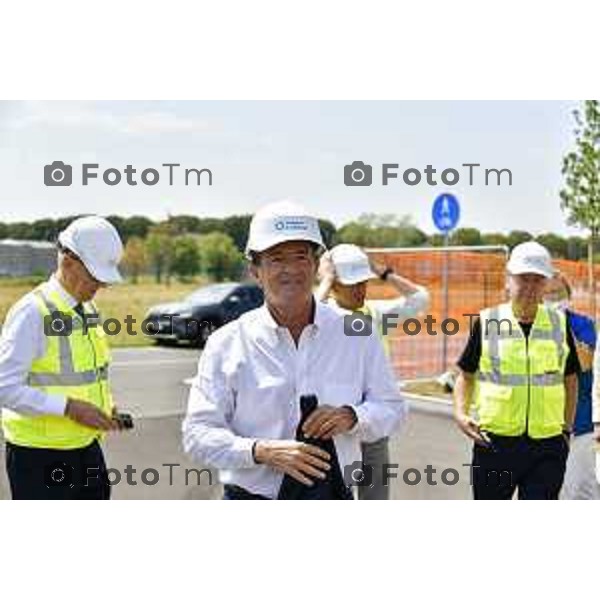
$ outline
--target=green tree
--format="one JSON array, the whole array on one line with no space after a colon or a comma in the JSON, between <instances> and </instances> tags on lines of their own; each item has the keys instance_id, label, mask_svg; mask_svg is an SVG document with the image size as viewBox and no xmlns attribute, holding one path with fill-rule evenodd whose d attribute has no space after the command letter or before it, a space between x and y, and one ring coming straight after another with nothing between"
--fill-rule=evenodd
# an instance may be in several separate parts
<instances>
[{"instance_id":1,"label":"green tree","mask_svg":"<svg viewBox=\"0 0 600 600\"><path fill-rule=\"evenodd\" d=\"M479 230L475 228L458 228L450 235L449 244L455 246L476 246L481 245L481 234Z\"/></svg>"},{"instance_id":2,"label":"green tree","mask_svg":"<svg viewBox=\"0 0 600 600\"><path fill-rule=\"evenodd\" d=\"M140 275L148 268L148 254L145 242L140 238L135 236L130 238L125 245L123 256L121 263L125 271L131 278L133 283L137 283Z\"/></svg>"},{"instance_id":3,"label":"green tree","mask_svg":"<svg viewBox=\"0 0 600 600\"><path fill-rule=\"evenodd\" d=\"M499 245L504 246L508 245L508 241L505 235L501 233L491 233L481 233L481 241L482 245Z\"/></svg>"},{"instance_id":4,"label":"green tree","mask_svg":"<svg viewBox=\"0 0 600 600\"><path fill-rule=\"evenodd\" d=\"M146 239L146 246L150 264L154 272L157 283L161 283L164 276L168 284L169 282L174 250L174 235L170 226L166 223L162 223L151 228Z\"/></svg>"},{"instance_id":5,"label":"green tree","mask_svg":"<svg viewBox=\"0 0 600 600\"><path fill-rule=\"evenodd\" d=\"M132 237L146 238L151 228L156 225L152 220L144 216L123 217L116 215L110 215L107 218L111 223L116 228L125 244Z\"/></svg>"},{"instance_id":6,"label":"green tree","mask_svg":"<svg viewBox=\"0 0 600 600\"><path fill-rule=\"evenodd\" d=\"M440 247L444 246L444 243L445 237L443 234L439 233L434 233L436 234L432 234L429 238L429 242L430 246L435 247Z\"/></svg>"},{"instance_id":7,"label":"green tree","mask_svg":"<svg viewBox=\"0 0 600 600\"><path fill-rule=\"evenodd\" d=\"M592 301L592 315L596 317L596 299L594 275L594 249L600 226L600 103L596 100L586 100L583 105L583 112L575 110L573 114L576 122L574 148L567 153L563 159L562 173L564 177L564 186L560 192L561 207L567 214L567 222L589 231L590 235L588 242L588 278Z\"/></svg>"},{"instance_id":8,"label":"green tree","mask_svg":"<svg viewBox=\"0 0 600 600\"><path fill-rule=\"evenodd\" d=\"M56 241L60 231L57 226L56 222L52 219L41 219L33 222L30 227L31 231L30 235L30 239L42 241Z\"/></svg>"},{"instance_id":9,"label":"green tree","mask_svg":"<svg viewBox=\"0 0 600 600\"><path fill-rule=\"evenodd\" d=\"M196 237L191 235L183 235L175 238L173 245L173 254L171 262L171 272L176 275L182 281L189 281L190 278L198 274L200 267L200 251Z\"/></svg>"},{"instance_id":10,"label":"green tree","mask_svg":"<svg viewBox=\"0 0 600 600\"><path fill-rule=\"evenodd\" d=\"M55 221L57 231L63 231L71 222L80 217L85 215L72 215L70 216L57 218Z\"/></svg>"},{"instance_id":11,"label":"green tree","mask_svg":"<svg viewBox=\"0 0 600 600\"><path fill-rule=\"evenodd\" d=\"M200 260L203 271L213 279L218 282L228 280L234 280L240 277L244 266L244 259L242 254L236 246L232 238L226 234L221 232L212 232L199 237L197 242L200 252Z\"/></svg>"},{"instance_id":12,"label":"green tree","mask_svg":"<svg viewBox=\"0 0 600 600\"><path fill-rule=\"evenodd\" d=\"M541 234L536 237L536 241L545 246L554 258L567 258L568 248L567 240L561 236L551 233L544 233L546 234Z\"/></svg>"},{"instance_id":13,"label":"green tree","mask_svg":"<svg viewBox=\"0 0 600 600\"><path fill-rule=\"evenodd\" d=\"M189 233L199 233L200 231L201 219L195 216L189 215L178 215L169 217L168 221L173 230L176 235L181 235Z\"/></svg>"},{"instance_id":14,"label":"green tree","mask_svg":"<svg viewBox=\"0 0 600 600\"><path fill-rule=\"evenodd\" d=\"M511 250L517 245L533 239L532 235L526 231L514 230L509 233L507 237L507 243Z\"/></svg>"},{"instance_id":15,"label":"green tree","mask_svg":"<svg viewBox=\"0 0 600 600\"><path fill-rule=\"evenodd\" d=\"M222 224L223 228L222 231L230 236L233 240L237 248L242 252L245 250L251 218L251 215L234 215L224 219Z\"/></svg>"},{"instance_id":16,"label":"green tree","mask_svg":"<svg viewBox=\"0 0 600 600\"><path fill-rule=\"evenodd\" d=\"M395 246L398 247L419 247L425 245L428 239L426 234L419 228L409 223L397 228L397 234Z\"/></svg>"},{"instance_id":17,"label":"green tree","mask_svg":"<svg viewBox=\"0 0 600 600\"><path fill-rule=\"evenodd\" d=\"M33 236L33 229L31 223L19 222L7 224L7 237L18 240L36 239Z\"/></svg>"},{"instance_id":18,"label":"green tree","mask_svg":"<svg viewBox=\"0 0 600 600\"><path fill-rule=\"evenodd\" d=\"M412 247L425 245L427 239L426 234L416 227L408 216L400 217L393 214L379 214L367 213L359 216L358 220L347 223L337 231L336 236L338 243L350 243L365 247Z\"/></svg>"},{"instance_id":19,"label":"green tree","mask_svg":"<svg viewBox=\"0 0 600 600\"><path fill-rule=\"evenodd\" d=\"M369 246L370 232L369 228L366 225L355 222L349 222L344 225L338 230L337 235L338 243L349 243L364 247Z\"/></svg>"},{"instance_id":20,"label":"green tree","mask_svg":"<svg viewBox=\"0 0 600 600\"><path fill-rule=\"evenodd\" d=\"M145 238L148 234L149 230L156 224L152 220L144 216L133 216L125 219L123 224L124 230L122 235L124 240L127 240L132 237Z\"/></svg>"}]
</instances>

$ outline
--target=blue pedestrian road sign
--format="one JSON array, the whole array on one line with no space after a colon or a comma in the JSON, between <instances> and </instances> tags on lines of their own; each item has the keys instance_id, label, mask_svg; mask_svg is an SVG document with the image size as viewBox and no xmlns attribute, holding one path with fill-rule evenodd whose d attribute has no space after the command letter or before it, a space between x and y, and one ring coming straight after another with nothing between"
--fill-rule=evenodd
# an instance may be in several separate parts
<instances>
[{"instance_id":1,"label":"blue pedestrian road sign","mask_svg":"<svg viewBox=\"0 0 600 600\"><path fill-rule=\"evenodd\" d=\"M432 209L432 218L437 229L444 233L446 233L454 229L458 223L460 216L460 207L457 198L451 194L445 193L438 196L434 202Z\"/></svg>"}]
</instances>

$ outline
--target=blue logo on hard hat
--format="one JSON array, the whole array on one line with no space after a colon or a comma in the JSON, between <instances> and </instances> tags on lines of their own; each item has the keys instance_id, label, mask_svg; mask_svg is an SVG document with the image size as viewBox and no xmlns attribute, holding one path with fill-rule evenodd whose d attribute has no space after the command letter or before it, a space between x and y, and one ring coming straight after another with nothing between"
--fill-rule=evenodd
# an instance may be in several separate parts
<instances>
[{"instance_id":1,"label":"blue logo on hard hat","mask_svg":"<svg viewBox=\"0 0 600 600\"><path fill-rule=\"evenodd\" d=\"M298 219L290 218L283 220L279 220L275 222L275 229L278 231L306 231L310 228L304 219Z\"/></svg>"}]
</instances>

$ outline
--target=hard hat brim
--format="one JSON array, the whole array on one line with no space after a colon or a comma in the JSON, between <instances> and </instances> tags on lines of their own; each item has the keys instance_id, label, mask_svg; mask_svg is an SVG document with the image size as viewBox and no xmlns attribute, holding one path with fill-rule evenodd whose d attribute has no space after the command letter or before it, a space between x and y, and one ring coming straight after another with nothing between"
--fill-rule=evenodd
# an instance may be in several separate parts
<instances>
[{"instance_id":1,"label":"hard hat brim","mask_svg":"<svg viewBox=\"0 0 600 600\"><path fill-rule=\"evenodd\" d=\"M508 266L507 270L509 274L514 275L531 274L535 274L543 276L546 278L551 279L555 274L553 270L551 271L540 268L533 267L528 265L519 265L515 266Z\"/></svg>"},{"instance_id":2,"label":"hard hat brim","mask_svg":"<svg viewBox=\"0 0 600 600\"><path fill-rule=\"evenodd\" d=\"M362 273L357 273L351 276L347 276L343 274L337 273L337 279L341 284L346 285L353 285L371 280L372 279L378 279L377 275L369 269L369 270Z\"/></svg>"},{"instance_id":3,"label":"hard hat brim","mask_svg":"<svg viewBox=\"0 0 600 600\"><path fill-rule=\"evenodd\" d=\"M270 249L282 243L294 241L302 241L313 244L325 250L326 248L322 241L314 237L308 236L302 232L288 234L275 237L267 241L256 243L246 248L245 256L250 259L252 253L259 253Z\"/></svg>"},{"instance_id":4,"label":"hard hat brim","mask_svg":"<svg viewBox=\"0 0 600 600\"><path fill-rule=\"evenodd\" d=\"M112 284L121 283L123 280L122 276L117 267L109 265L100 266L89 264L82 260L90 273L96 280L106 284Z\"/></svg>"}]
</instances>

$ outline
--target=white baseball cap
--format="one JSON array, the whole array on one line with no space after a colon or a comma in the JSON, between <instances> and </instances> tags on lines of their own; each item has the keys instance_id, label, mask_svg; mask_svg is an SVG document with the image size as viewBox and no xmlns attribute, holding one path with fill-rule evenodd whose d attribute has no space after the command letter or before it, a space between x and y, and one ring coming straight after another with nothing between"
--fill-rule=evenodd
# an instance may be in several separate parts
<instances>
[{"instance_id":1,"label":"white baseball cap","mask_svg":"<svg viewBox=\"0 0 600 600\"><path fill-rule=\"evenodd\" d=\"M317 218L308 214L303 206L294 202L285 200L268 204L257 211L251 221L246 249L246 256L250 257L251 252L262 252L278 244L289 241L309 241L325 249Z\"/></svg>"},{"instance_id":2,"label":"white baseball cap","mask_svg":"<svg viewBox=\"0 0 600 600\"><path fill-rule=\"evenodd\" d=\"M111 223L102 217L94 216L88 216L77 219L70 223L66 229L59 234L58 241L60 245L74 253L83 263L93 277L99 281L108 284L123 281L118 269L118 265L123 252L123 244L117 231Z\"/></svg>"},{"instance_id":3,"label":"white baseball cap","mask_svg":"<svg viewBox=\"0 0 600 600\"><path fill-rule=\"evenodd\" d=\"M538 274L551 279L555 274L552 262L551 256L546 248L537 242L533 241L529 241L516 245L512 251L507 266L508 272L513 275L526 274Z\"/></svg>"},{"instance_id":4,"label":"white baseball cap","mask_svg":"<svg viewBox=\"0 0 600 600\"><path fill-rule=\"evenodd\" d=\"M347 285L352 285L379 277L372 271L367 254L362 249L355 245L351 244L339 244L330 251L330 256L336 269L336 276L340 283Z\"/></svg>"}]
</instances>

